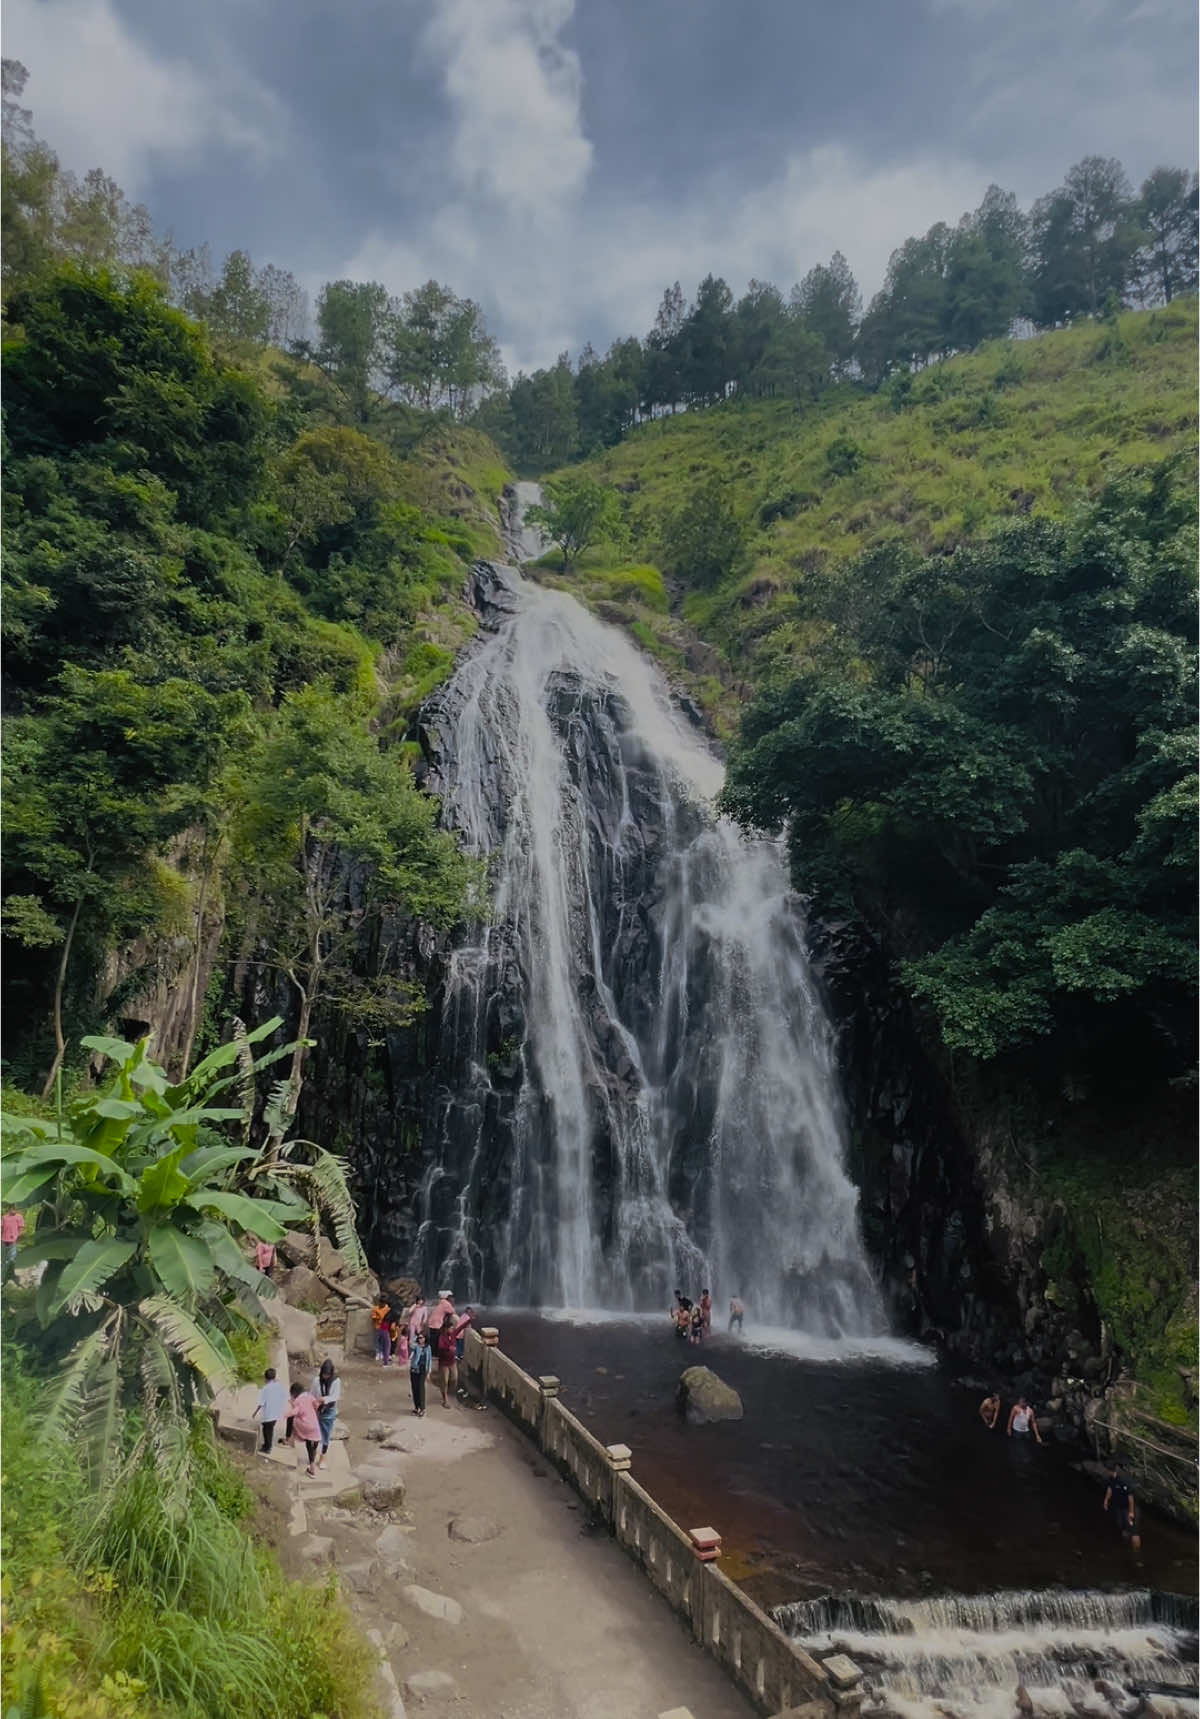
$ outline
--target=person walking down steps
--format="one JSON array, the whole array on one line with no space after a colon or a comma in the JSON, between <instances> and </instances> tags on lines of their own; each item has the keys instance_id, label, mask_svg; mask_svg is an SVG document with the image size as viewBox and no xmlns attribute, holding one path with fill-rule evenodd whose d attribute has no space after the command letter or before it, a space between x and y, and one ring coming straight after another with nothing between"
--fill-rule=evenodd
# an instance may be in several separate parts
<instances>
[{"instance_id":1,"label":"person walking down steps","mask_svg":"<svg viewBox=\"0 0 1200 1719\"><path fill-rule=\"evenodd\" d=\"M304 1441L308 1456L307 1475L313 1478L316 1474L316 1460L320 1444L321 1430L318 1415L318 1400L311 1392L305 1392L301 1383L295 1380L290 1387L290 1426L289 1443L297 1436Z\"/></svg>"},{"instance_id":2,"label":"person walking down steps","mask_svg":"<svg viewBox=\"0 0 1200 1719\"><path fill-rule=\"evenodd\" d=\"M322 1361L318 1375L314 1379L309 1391L318 1403L318 1420L320 1428L321 1453L318 1467L325 1468L341 1393L341 1382L331 1358Z\"/></svg>"},{"instance_id":3,"label":"person walking down steps","mask_svg":"<svg viewBox=\"0 0 1200 1719\"><path fill-rule=\"evenodd\" d=\"M271 1454L277 1422L285 1413L288 1403L288 1388L278 1379L274 1368L267 1368L264 1375L264 1384L260 1391L257 1405L251 1416L260 1420L262 1435L262 1443L258 1454L265 1457Z\"/></svg>"}]
</instances>

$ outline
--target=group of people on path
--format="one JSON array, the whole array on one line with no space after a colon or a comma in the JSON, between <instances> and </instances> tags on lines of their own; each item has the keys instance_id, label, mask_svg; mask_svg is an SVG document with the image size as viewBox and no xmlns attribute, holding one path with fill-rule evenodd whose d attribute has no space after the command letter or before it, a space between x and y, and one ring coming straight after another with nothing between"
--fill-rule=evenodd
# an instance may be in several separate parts
<instances>
[{"instance_id":1,"label":"group of people on path","mask_svg":"<svg viewBox=\"0 0 1200 1719\"><path fill-rule=\"evenodd\" d=\"M675 1305L668 1311L677 1337L698 1344L711 1333L712 1317L712 1304L709 1288L704 1288L698 1301L694 1302L679 1289L675 1290ZM730 1302L728 1330L743 1330L744 1304L735 1296Z\"/></svg>"},{"instance_id":2,"label":"group of people on path","mask_svg":"<svg viewBox=\"0 0 1200 1719\"><path fill-rule=\"evenodd\" d=\"M269 1458L274 1447L276 1427L281 1419L285 1419L285 1431L279 1446L291 1448L300 1440L305 1446L308 1460L306 1474L312 1477L325 1468L341 1395L341 1380L332 1359L325 1358L306 1391L301 1381L294 1381L288 1388L278 1379L275 1368L267 1368L252 1418L260 1420L262 1440L258 1455Z\"/></svg>"},{"instance_id":3,"label":"group of people on path","mask_svg":"<svg viewBox=\"0 0 1200 1719\"><path fill-rule=\"evenodd\" d=\"M381 1300L372 1307L372 1321L376 1334L376 1359L386 1367L394 1361L409 1368L414 1414L421 1418L425 1413L427 1380L436 1367L436 1377L443 1407L449 1407L450 1392L458 1393L458 1368L462 1358L466 1333L474 1314L469 1305L460 1316L454 1306L454 1294L448 1289L441 1289L433 1309L428 1308L424 1296L418 1293L411 1305L398 1313L388 1301Z\"/></svg>"}]
</instances>

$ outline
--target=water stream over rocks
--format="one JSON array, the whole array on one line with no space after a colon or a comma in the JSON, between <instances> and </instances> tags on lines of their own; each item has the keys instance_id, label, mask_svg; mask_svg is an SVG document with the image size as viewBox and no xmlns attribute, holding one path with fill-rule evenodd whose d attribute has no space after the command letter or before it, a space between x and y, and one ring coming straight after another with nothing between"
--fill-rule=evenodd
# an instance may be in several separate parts
<instances>
[{"instance_id":1,"label":"water stream over rocks","mask_svg":"<svg viewBox=\"0 0 1200 1719\"><path fill-rule=\"evenodd\" d=\"M884 1317L859 1236L856 1191L847 1176L828 1025L809 971L802 920L776 843L750 842L712 810L724 771L705 740L673 703L657 670L618 632L594 619L570 595L526 581L511 567L477 566L474 595L487 634L424 716L446 820L492 865L492 916L453 954L440 1010L433 1135L439 1151L420 1188L418 1250L430 1280L447 1278L464 1294L524 1305L662 1309L676 1284L728 1298L753 1284L757 1318L828 1339L883 1331Z\"/></svg>"}]
</instances>

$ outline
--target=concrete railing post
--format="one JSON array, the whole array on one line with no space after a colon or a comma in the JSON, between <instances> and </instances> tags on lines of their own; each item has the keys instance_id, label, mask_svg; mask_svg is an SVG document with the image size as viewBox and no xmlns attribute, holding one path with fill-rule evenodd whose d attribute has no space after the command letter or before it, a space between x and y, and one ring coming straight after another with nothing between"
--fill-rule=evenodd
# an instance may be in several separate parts
<instances>
[{"instance_id":1,"label":"concrete railing post","mask_svg":"<svg viewBox=\"0 0 1200 1719\"><path fill-rule=\"evenodd\" d=\"M615 1534L617 1526L617 1505L618 1477L622 1474L631 1472L632 1452L627 1445L617 1443L605 1447L609 1471L607 1492L608 1506L608 1526Z\"/></svg>"},{"instance_id":2,"label":"concrete railing post","mask_svg":"<svg viewBox=\"0 0 1200 1719\"><path fill-rule=\"evenodd\" d=\"M859 1713L862 1704L861 1669L847 1654L841 1653L831 1656L822 1662L831 1684L830 1695L839 1713L847 1715L847 1719Z\"/></svg>"},{"instance_id":3,"label":"concrete railing post","mask_svg":"<svg viewBox=\"0 0 1200 1719\"><path fill-rule=\"evenodd\" d=\"M538 1383L541 1400L540 1405L537 1434L540 1447L545 1450L547 1446L548 1404L560 1394L560 1379L553 1375L538 1376Z\"/></svg>"},{"instance_id":4,"label":"concrete railing post","mask_svg":"<svg viewBox=\"0 0 1200 1719\"><path fill-rule=\"evenodd\" d=\"M481 1372L482 1395L486 1401L490 1392L491 1382L490 1352L498 1348L499 1342L499 1329L493 1326L481 1328L480 1334L484 1347Z\"/></svg>"},{"instance_id":5,"label":"concrete railing post","mask_svg":"<svg viewBox=\"0 0 1200 1719\"><path fill-rule=\"evenodd\" d=\"M702 1563L715 1562L721 1555L721 1535L710 1526L689 1530L689 1537L695 1557Z\"/></svg>"}]
</instances>

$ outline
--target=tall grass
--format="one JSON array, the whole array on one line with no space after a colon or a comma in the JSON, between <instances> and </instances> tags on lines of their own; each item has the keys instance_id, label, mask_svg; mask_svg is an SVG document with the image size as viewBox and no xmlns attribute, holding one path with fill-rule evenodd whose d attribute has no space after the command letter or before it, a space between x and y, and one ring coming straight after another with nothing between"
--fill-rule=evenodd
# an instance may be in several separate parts
<instances>
[{"instance_id":1,"label":"tall grass","mask_svg":"<svg viewBox=\"0 0 1200 1719\"><path fill-rule=\"evenodd\" d=\"M270 1553L252 1539L247 1521L253 1498L215 1446L207 1422L198 1421L164 1469L162 1448L146 1435L134 1444L114 1482L99 1496L89 1492L72 1448L38 1438L35 1403L29 1380L6 1364L3 1548L5 1608L4 1708L41 1674L49 1710L60 1719L314 1719L373 1719L373 1655L332 1588L312 1589L287 1581Z\"/></svg>"}]
</instances>

